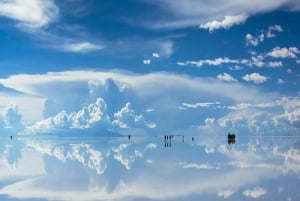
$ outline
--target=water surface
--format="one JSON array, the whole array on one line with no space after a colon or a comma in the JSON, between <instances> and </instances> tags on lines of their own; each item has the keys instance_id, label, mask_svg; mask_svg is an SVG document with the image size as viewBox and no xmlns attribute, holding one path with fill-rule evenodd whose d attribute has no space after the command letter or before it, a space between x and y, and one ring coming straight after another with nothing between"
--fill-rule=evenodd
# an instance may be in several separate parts
<instances>
[{"instance_id":1,"label":"water surface","mask_svg":"<svg viewBox=\"0 0 300 201\"><path fill-rule=\"evenodd\" d=\"M7 200L225 200L300 200L300 193L298 189L300 185L300 138L271 136L265 137L237 137L236 142L228 143L226 136L217 135L213 136L162 136L149 137L129 136L121 137L28 137L1 138L0 153L0 200Z\"/></svg>"}]
</instances>

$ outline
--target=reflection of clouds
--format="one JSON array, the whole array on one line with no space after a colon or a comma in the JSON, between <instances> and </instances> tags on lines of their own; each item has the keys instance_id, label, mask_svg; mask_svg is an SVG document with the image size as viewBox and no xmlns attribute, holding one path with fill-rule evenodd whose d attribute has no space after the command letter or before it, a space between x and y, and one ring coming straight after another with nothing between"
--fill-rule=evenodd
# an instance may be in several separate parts
<instances>
[{"instance_id":1,"label":"reflection of clouds","mask_svg":"<svg viewBox=\"0 0 300 201\"><path fill-rule=\"evenodd\" d=\"M180 161L179 166L185 169L191 168L200 169L218 169L218 167L215 167L211 165L207 164L201 164L193 163L181 162Z\"/></svg>"},{"instance_id":2,"label":"reflection of clouds","mask_svg":"<svg viewBox=\"0 0 300 201\"><path fill-rule=\"evenodd\" d=\"M47 175L33 180L29 179L4 186L0 192L19 198L46 198L52 200L141 200L183 200L189 200L190 196L214 195L216 199L229 199L239 194L249 198L259 198L271 195L271 189L263 182L270 179L276 183L280 183L281 194L287 194L289 189L279 180L287 174L299 174L300 165L299 149L289 147L284 144L273 144L256 143L238 144L234 146L222 145L210 145L194 146L188 142L183 143L175 140L172 149L163 149L163 147L157 147L158 140L163 141L162 137L155 142L143 141L134 142L110 141L97 142L97 146L88 143L57 145L32 143L27 145L43 155L52 156L50 160L45 160L46 165L53 170ZM49 183L49 186L39 185L43 181ZM57 174L64 178L57 182ZM59 174L53 173L60 170ZM278 190L278 184L274 189ZM57 159L58 163L52 160Z\"/></svg>"},{"instance_id":3,"label":"reflection of clouds","mask_svg":"<svg viewBox=\"0 0 300 201\"><path fill-rule=\"evenodd\" d=\"M226 199L232 196L235 192L234 190L222 190L224 191L219 191L217 195L220 197L221 197L225 199Z\"/></svg>"},{"instance_id":4,"label":"reflection of clouds","mask_svg":"<svg viewBox=\"0 0 300 201\"><path fill-rule=\"evenodd\" d=\"M40 144L32 141L27 144L27 146L34 148L34 150L46 155L51 156L52 156L63 162L65 162L68 160L74 161L78 162L84 166L96 171L98 173L96 174L101 174L105 171L106 165L104 164L103 157L100 151L93 148L88 144L71 144L67 146L60 146L49 144Z\"/></svg>"},{"instance_id":5,"label":"reflection of clouds","mask_svg":"<svg viewBox=\"0 0 300 201\"><path fill-rule=\"evenodd\" d=\"M156 149L157 145L153 143L149 143L146 147L145 149L148 150L152 150Z\"/></svg>"},{"instance_id":6,"label":"reflection of clouds","mask_svg":"<svg viewBox=\"0 0 300 201\"><path fill-rule=\"evenodd\" d=\"M115 148L112 149L112 150L114 153L114 159L115 159L121 163L127 170L130 170L130 164L134 162L134 158L132 156L128 158L125 157L123 153L122 155L124 148L125 150L128 146L129 148L129 144L121 144L119 147Z\"/></svg>"},{"instance_id":7,"label":"reflection of clouds","mask_svg":"<svg viewBox=\"0 0 300 201\"><path fill-rule=\"evenodd\" d=\"M245 197L255 198L259 198L264 195L267 194L267 190L263 188L259 187L255 187L254 189L248 189L244 191L243 190L243 195L247 196Z\"/></svg>"},{"instance_id":8,"label":"reflection of clouds","mask_svg":"<svg viewBox=\"0 0 300 201\"><path fill-rule=\"evenodd\" d=\"M4 163L9 167L12 169L16 169L18 165L18 161L21 157L21 153L19 149L17 147L9 145L3 147L3 153L1 153L1 158Z\"/></svg>"}]
</instances>

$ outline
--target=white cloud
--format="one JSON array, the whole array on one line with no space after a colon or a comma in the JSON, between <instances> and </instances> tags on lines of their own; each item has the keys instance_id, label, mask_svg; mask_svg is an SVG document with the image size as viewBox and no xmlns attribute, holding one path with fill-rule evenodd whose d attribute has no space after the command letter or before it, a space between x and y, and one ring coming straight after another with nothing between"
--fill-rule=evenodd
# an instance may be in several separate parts
<instances>
[{"instance_id":1,"label":"white cloud","mask_svg":"<svg viewBox=\"0 0 300 201\"><path fill-rule=\"evenodd\" d=\"M243 70L243 67L238 65L236 65L228 68L231 70L235 70L238 71Z\"/></svg>"},{"instance_id":2,"label":"white cloud","mask_svg":"<svg viewBox=\"0 0 300 201\"><path fill-rule=\"evenodd\" d=\"M80 42L78 43L74 43L66 44L61 47L63 51L79 53L84 53L96 51L102 50L105 47L103 46L88 42Z\"/></svg>"},{"instance_id":3,"label":"white cloud","mask_svg":"<svg viewBox=\"0 0 300 201\"><path fill-rule=\"evenodd\" d=\"M22 124L21 117L22 119L22 115L19 113L18 106L15 104L11 104L7 109L5 115L5 119L6 127L16 129L18 130L21 129Z\"/></svg>"},{"instance_id":4,"label":"white cloud","mask_svg":"<svg viewBox=\"0 0 300 201\"><path fill-rule=\"evenodd\" d=\"M83 108L76 112L68 113L64 110L60 112L54 116L40 121L35 122L33 125L29 126L25 129L25 133L30 134L28 133L48 132L52 132L61 129L80 128L78 129L90 128L98 124L105 124L109 122L109 118L106 112L106 105L103 99L97 98L96 102L83 107Z\"/></svg>"},{"instance_id":5,"label":"white cloud","mask_svg":"<svg viewBox=\"0 0 300 201\"><path fill-rule=\"evenodd\" d=\"M264 60L264 57L261 55L257 55L259 56L253 56L251 57L251 61L249 65L251 66L254 65L258 67L263 67L265 64L263 60Z\"/></svg>"},{"instance_id":6,"label":"white cloud","mask_svg":"<svg viewBox=\"0 0 300 201\"><path fill-rule=\"evenodd\" d=\"M225 190L218 192L218 196L223 198L226 199L232 196L235 192L234 190Z\"/></svg>"},{"instance_id":7,"label":"white cloud","mask_svg":"<svg viewBox=\"0 0 300 201\"><path fill-rule=\"evenodd\" d=\"M243 195L247 196L245 197L256 198L254 199L259 198L264 195L267 194L267 190L263 188L259 187L255 187L254 189L248 189L244 191L243 190Z\"/></svg>"},{"instance_id":8,"label":"white cloud","mask_svg":"<svg viewBox=\"0 0 300 201\"><path fill-rule=\"evenodd\" d=\"M245 60L240 60L230 59L226 57L221 58L220 56L220 58L212 59L201 60L195 61L177 62L177 65L183 66L190 65L195 65L197 67L202 67L203 65L207 65L218 66L224 64L237 64L244 63L247 61Z\"/></svg>"},{"instance_id":9,"label":"white cloud","mask_svg":"<svg viewBox=\"0 0 300 201\"><path fill-rule=\"evenodd\" d=\"M248 45L257 46L259 43L259 39L256 37L255 37L248 33L245 37L246 41L246 43L247 47Z\"/></svg>"},{"instance_id":10,"label":"white cloud","mask_svg":"<svg viewBox=\"0 0 300 201\"><path fill-rule=\"evenodd\" d=\"M143 60L143 64L151 64L151 60L149 59L145 59L147 60Z\"/></svg>"},{"instance_id":11,"label":"white cloud","mask_svg":"<svg viewBox=\"0 0 300 201\"><path fill-rule=\"evenodd\" d=\"M156 58L159 58L160 57L159 53L155 53L157 52L153 53L152 52L152 56Z\"/></svg>"},{"instance_id":12,"label":"white cloud","mask_svg":"<svg viewBox=\"0 0 300 201\"><path fill-rule=\"evenodd\" d=\"M156 126L156 124L152 122L147 122L144 118L142 114L139 115L133 110L130 102L127 102L125 106L118 111L119 112L114 113L114 116L115 120L113 120L112 124L116 125L121 128L133 128L142 127L155 128Z\"/></svg>"},{"instance_id":13,"label":"white cloud","mask_svg":"<svg viewBox=\"0 0 300 201\"><path fill-rule=\"evenodd\" d=\"M120 144L120 146L116 148L113 148L112 150L114 153L114 159L115 159L121 163L127 170L130 170L131 168L131 164L134 162L135 158L131 157L126 155L123 150L127 149L130 146L127 144Z\"/></svg>"},{"instance_id":14,"label":"white cloud","mask_svg":"<svg viewBox=\"0 0 300 201\"><path fill-rule=\"evenodd\" d=\"M59 9L55 4L53 0L14 0L10 1L1 1L0 6L0 16L2 16L18 21L20 26L24 26L27 28L38 28L46 26L57 18L59 13Z\"/></svg>"},{"instance_id":15,"label":"white cloud","mask_svg":"<svg viewBox=\"0 0 300 201\"><path fill-rule=\"evenodd\" d=\"M268 30L262 30L260 34L254 36L249 33L245 35L247 36L245 37L246 41L246 45L249 46L249 45L256 46L260 43L264 41L266 37L267 38L272 38L276 36L277 35L273 32L283 32L283 30L281 26L279 25L272 25L270 26L269 26Z\"/></svg>"},{"instance_id":16,"label":"white cloud","mask_svg":"<svg viewBox=\"0 0 300 201\"><path fill-rule=\"evenodd\" d=\"M278 78L277 81L277 83L281 85L281 84L285 83L283 82L285 81L280 78Z\"/></svg>"},{"instance_id":17,"label":"white cloud","mask_svg":"<svg viewBox=\"0 0 300 201\"><path fill-rule=\"evenodd\" d=\"M208 164L203 164L191 163L181 162L180 161L179 166L185 169L193 168L198 169L214 169L215 167Z\"/></svg>"},{"instance_id":18,"label":"white cloud","mask_svg":"<svg viewBox=\"0 0 300 201\"><path fill-rule=\"evenodd\" d=\"M250 74L247 74L244 76L243 77L244 80L249 82L250 81L254 82L255 84L259 84L263 83L267 81L267 77L264 76L259 74L260 73L254 73Z\"/></svg>"},{"instance_id":19,"label":"white cloud","mask_svg":"<svg viewBox=\"0 0 300 201\"><path fill-rule=\"evenodd\" d=\"M190 103L182 103L182 109L193 108L193 109L200 108L206 108L215 106L220 104L220 102L200 102L192 104Z\"/></svg>"},{"instance_id":20,"label":"white cloud","mask_svg":"<svg viewBox=\"0 0 300 201\"><path fill-rule=\"evenodd\" d=\"M151 143L147 145L145 149L148 150L153 150L157 148L157 145L153 143Z\"/></svg>"},{"instance_id":21,"label":"white cloud","mask_svg":"<svg viewBox=\"0 0 300 201\"><path fill-rule=\"evenodd\" d=\"M237 80L233 78L230 74L226 73L223 73L223 75L221 74L218 75L217 78L224 81L230 82L237 81Z\"/></svg>"},{"instance_id":22,"label":"white cloud","mask_svg":"<svg viewBox=\"0 0 300 201\"><path fill-rule=\"evenodd\" d=\"M216 129L223 130L226 126L231 127L230 122L237 130L240 126L251 129L257 125L265 128L258 123L264 118L269 120L270 124L276 115L276 120L282 125L288 126L297 128L298 122L297 108L292 109L284 108L287 104L279 104L266 108L258 105L268 102L273 102L279 99L280 94L261 92L258 87L236 82L227 83L214 78L193 77L179 74L172 74L160 72L145 74L126 73L117 71L66 71L62 72L30 75L26 74L16 75L0 80L3 87L8 87L26 94L35 94L43 99L47 100L40 112L45 114L44 120L29 124L24 124L29 130L38 132L49 131L57 132L61 129L73 128L84 129L88 132L103 129L115 132L140 133L150 134L154 131L165 132L188 128L193 125L198 125L199 121L206 123L200 129ZM253 74L244 75L243 79L257 83L263 83L269 79L259 74ZM229 109L233 106L245 107L244 113ZM241 103L256 105L255 107L247 107ZM186 109L179 111L178 106ZM238 90L240 96L235 96ZM273 132L279 132L275 128ZM199 116L199 112L204 115ZM146 111L150 108L151 112ZM218 101L222 100L222 104Z\"/></svg>"},{"instance_id":23,"label":"white cloud","mask_svg":"<svg viewBox=\"0 0 300 201\"><path fill-rule=\"evenodd\" d=\"M268 63L269 66L273 68L278 68L283 66L282 61L272 61Z\"/></svg>"},{"instance_id":24,"label":"white cloud","mask_svg":"<svg viewBox=\"0 0 300 201\"><path fill-rule=\"evenodd\" d=\"M272 51L267 54L268 56L276 58L297 58L297 54L299 54L300 52L300 50L296 47L288 47L290 48L283 47L283 48L276 46L278 47L273 48Z\"/></svg>"},{"instance_id":25,"label":"white cloud","mask_svg":"<svg viewBox=\"0 0 300 201\"><path fill-rule=\"evenodd\" d=\"M208 29L211 32L218 29L228 29L233 26L236 25L238 25L244 23L248 17L247 15L243 14L239 15L231 16L225 16L223 20L221 21L214 20L214 21L209 22L200 25L200 28L204 29Z\"/></svg>"},{"instance_id":26,"label":"white cloud","mask_svg":"<svg viewBox=\"0 0 300 201\"><path fill-rule=\"evenodd\" d=\"M283 28L279 25L271 25L273 26L269 26L269 28L266 34L267 37L270 38L277 36L273 33L275 32L283 32Z\"/></svg>"},{"instance_id":27,"label":"white cloud","mask_svg":"<svg viewBox=\"0 0 300 201\"><path fill-rule=\"evenodd\" d=\"M272 0L266 0L260 1L256 0L250 1L227 1L225 6L223 2L217 1L213 1L208 4L206 0L200 0L196 1L192 0L179 0L175 1L163 0L159 0L155 1L147 1L147 3L155 6L159 9L160 13L164 15L164 19L156 15L148 15L148 18L141 20L141 22L145 27L155 29L170 29L183 28L191 26L199 26L199 24L205 25L208 22L216 22L205 26L207 29L217 27L228 27L233 24L242 21L245 16L251 17L256 14L261 13L269 12L283 8L287 11L299 11L300 6L298 1L284 0L279 0L275 2ZM225 21L225 16L227 16Z\"/></svg>"}]
</instances>

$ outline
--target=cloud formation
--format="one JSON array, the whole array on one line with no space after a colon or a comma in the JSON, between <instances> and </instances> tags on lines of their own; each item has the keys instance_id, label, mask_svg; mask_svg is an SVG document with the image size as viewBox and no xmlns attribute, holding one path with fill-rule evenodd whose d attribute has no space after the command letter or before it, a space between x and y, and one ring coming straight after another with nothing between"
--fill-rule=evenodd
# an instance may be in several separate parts
<instances>
[{"instance_id":1,"label":"cloud formation","mask_svg":"<svg viewBox=\"0 0 300 201\"><path fill-rule=\"evenodd\" d=\"M254 36L251 34L250 33L246 34L245 38L246 40L246 45L248 46L252 45L253 46L257 46L257 45L265 40L265 38L272 38L276 37L276 32L283 32L283 28L279 25L272 25L270 26L269 26L268 30L262 30L259 35Z\"/></svg>"},{"instance_id":2,"label":"cloud formation","mask_svg":"<svg viewBox=\"0 0 300 201\"><path fill-rule=\"evenodd\" d=\"M267 77L262 75L258 73L253 73L251 74L247 74L243 76L243 79L248 82L252 81L253 83L257 84L261 84L267 81Z\"/></svg>"},{"instance_id":3,"label":"cloud formation","mask_svg":"<svg viewBox=\"0 0 300 201\"><path fill-rule=\"evenodd\" d=\"M32 29L44 27L56 20L59 14L59 8L55 4L53 0L25 0L27 1L19 0L14 0L10 1L0 1L0 16L2 16L18 21L20 26L23 27Z\"/></svg>"},{"instance_id":4,"label":"cloud formation","mask_svg":"<svg viewBox=\"0 0 300 201\"><path fill-rule=\"evenodd\" d=\"M267 194L267 190L263 188L259 187L255 187L254 189L248 189L244 191L243 190L243 195L247 196L245 197L256 198L254 199L259 198L264 195Z\"/></svg>"},{"instance_id":5,"label":"cloud formation","mask_svg":"<svg viewBox=\"0 0 300 201\"><path fill-rule=\"evenodd\" d=\"M202 24L199 27L202 29L206 29L210 31L211 32L215 30L222 29L228 29L233 26L236 25L240 24L245 22L248 17L246 15L242 14L243 15L229 16L225 16L223 20L219 21L216 20Z\"/></svg>"},{"instance_id":6,"label":"cloud formation","mask_svg":"<svg viewBox=\"0 0 300 201\"><path fill-rule=\"evenodd\" d=\"M231 75L227 73L223 73L223 74L224 75L220 74L216 77L221 80L229 82L236 81L238 81L236 79L231 76Z\"/></svg>"},{"instance_id":7,"label":"cloud formation","mask_svg":"<svg viewBox=\"0 0 300 201\"><path fill-rule=\"evenodd\" d=\"M300 52L300 50L296 47L288 47L290 48L283 47L283 48L276 46L278 47L273 48L272 51L267 54L268 56L276 58L297 58L297 54L299 54Z\"/></svg>"},{"instance_id":8,"label":"cloud formation","mask_svg":"<svg viewBox=\"0 0 300 201\"><path fill-rule=\"evenodd\" d=\"M28 94L34 94L47 100L43 108L44 119L26 125L25 131L29 133L56 132L64 130L77 129L81 130L86 129L88 133L93 133L97 130L108 131L125 134L149 134L193 128L195 133L201 131L220 132L225 129L243 127L251 130L242 132L259 132L281 124L281 127L291 132L300 125L297 105L299 101L298 98L281 100L281 95L270 92L261 91L255 87L236 82L225 82L216 78L198 78L176 74L158 73L152 73L143 75L123 72L83 71L67 71L61 72L32 75L27 74L17 75L4 79L0 79L0 83L4 86ZM268 78L257 73L244 75L243 80L259 84L266 82ZM273 132L280 132L280 129L273 129ZM180 96L183 92L186 96ZM235 96L238 90L239 95Z\"/></svg>"},{"instance_id":9,"label":"cloud formation","mask_svg":"<svg viewBox=\"0 0 300 201\"><path fill-rule=\"evenodd\" d=\"M215 30L219 28L228 28L235 24L241 23L245 21L247 17L250 17L256 14L264 13L276 10L298 11L300 8L299 2L290 0L280 0L275 2L271 0L256 1L258 0L250 1L234 1L226 2L226 7L222 1L215 1L208 3L204 0L195 1L193 0L179 0L175 1L161 0L146 2L161 9L160 13L164 13L165 18L159 18L156 16L149 17L149 19L143 20L141 23L148 28L157 29L172 29L183 28L193 26L201 26L206 29L211 30Z\"/></svg>"},{"instance_id":10,"label":"cloud formation","mask_svg":"<svg viewBox=\"0 0 300 201\"><path fill-rule=\"evenodd\" d=\"M78 43L74 43L66 44L61 47L63 52L64 51L78 53L85 53L89 52L98 51L104 49L104 46L103 46L96 44L88 42L80 42Z\"/></svg>"}]
</instances>

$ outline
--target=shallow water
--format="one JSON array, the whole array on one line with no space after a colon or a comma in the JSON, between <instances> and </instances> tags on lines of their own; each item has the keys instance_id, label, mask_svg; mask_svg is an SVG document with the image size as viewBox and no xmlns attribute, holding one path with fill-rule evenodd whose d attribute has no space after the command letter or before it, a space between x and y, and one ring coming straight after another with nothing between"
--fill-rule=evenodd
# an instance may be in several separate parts
<instances>
[{"instance_id":1,"label":"shallow water","mask_svg":"<svg viewBox=\"0 0 300 201\"><path fill-rule=\"evenodd\" d=\"M300 137L267 136L238 137L234 143L229 144L226 137L219 135L213 136L209 135L193 136L165 136L143 137L136 136L112 137L15 137L11 140L7 138L1 138L0 153L0 200L225 200L247 200L251 199L262 200L300 200L300 193L298 189L300 182Z\"/></svg>"}]
</instances>

